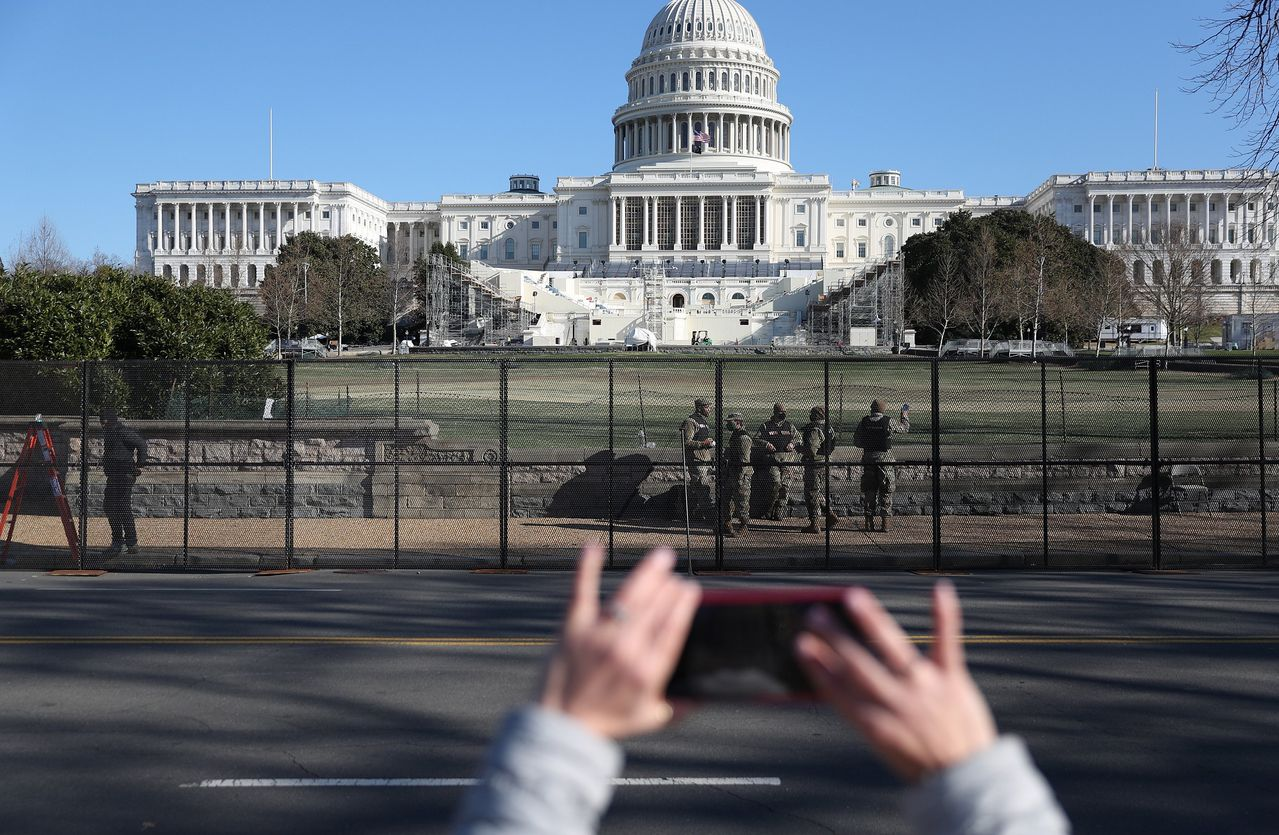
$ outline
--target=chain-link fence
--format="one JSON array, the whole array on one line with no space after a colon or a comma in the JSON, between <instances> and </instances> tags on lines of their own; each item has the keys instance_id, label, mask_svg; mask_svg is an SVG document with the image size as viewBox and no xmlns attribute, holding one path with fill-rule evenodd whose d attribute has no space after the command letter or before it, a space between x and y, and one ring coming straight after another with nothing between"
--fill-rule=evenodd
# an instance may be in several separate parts
<instances>
[{"instance_id":1,"label":"chain-link fence","mask_svg":"<svg viewBox=\"0 0 1279 835\"><path fill-rule=\"evenodd\" d=\"M1264 364L1080 360L1068 365L941 362L908 358L570 356L497 358L462 354L446 358L295 362L0 363L0 499L5 500L4 563L10 567L154 569L385 568L529 568L570 566L583 541L604 543L612 566L630 566L650 547L668 544L702 570L896 568L920 569L1268 566L1274 523L1267 445L1279 441L1279 381ZM877 399L891 424L862 424ZM818 437L835 438L825 454L812 447ZM745 437L725 420L740 413ZM146 442L144 461L127 441ZM880 448L869 465L860 447Z\"/></svg>"}]
</instances>

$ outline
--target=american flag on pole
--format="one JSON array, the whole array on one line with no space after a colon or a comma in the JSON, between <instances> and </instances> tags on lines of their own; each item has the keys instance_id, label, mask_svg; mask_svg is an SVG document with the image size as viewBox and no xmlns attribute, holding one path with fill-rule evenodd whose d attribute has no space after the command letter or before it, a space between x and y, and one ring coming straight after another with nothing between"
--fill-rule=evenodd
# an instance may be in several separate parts
<instances>
[{"instance_id":1,"label":"american flag on pole","mask_svg":"<svg viewBox=\"0 0 1279 835\"><path fill-rule=\"evenodd\" d=\"M710 140L710 135L706 132L695 130L693 136L693 141L702 143L709 144Z\"/></svg>"}]
</instances>

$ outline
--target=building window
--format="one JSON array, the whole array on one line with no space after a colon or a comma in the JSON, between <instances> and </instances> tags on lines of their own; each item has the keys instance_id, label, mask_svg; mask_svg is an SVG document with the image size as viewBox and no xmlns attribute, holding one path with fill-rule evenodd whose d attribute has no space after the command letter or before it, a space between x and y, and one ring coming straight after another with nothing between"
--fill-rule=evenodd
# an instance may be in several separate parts
<instances>
[{"instance_id":1,"label":"building window","mask_svg":"<svg viewBox=\"0 0 1279 835\"><path fill-rule=\"evenodd\" d=\"M1175 203L1170 203L1170 212L1178 212L1179 208L1179 204Z\"/></svg>"},{"instance_id":2,"label":"building window","mask_svg":"<svg viewBox=\"0 0 1279 835\"><path fill-rule=\"evenodd\" d=\"M469 244L466 242L461 242L458 247L459 256L464 259L467 259L469 256Z\"/></svg>"},{"instance_id":3,"label":"building window","mask_svg":"<svg viewBox=\"0 0 1279 835\"><path fill-rule=\"evenodd\" d=\"M1255 203L1249 202L1246 206L1247 211L1251 212L1255 211Z\"/></svg>"},{"instance_id":4,"label":"building window","mask_svg":"<svg viewBox=\"0 0 1279 835\"><path fill-rule=\"evenodd\" d=\"M701 295L700 300L700 304L703 306L713 306L715 303L715 298L714 294L710 292L706 292Z\"/></svg>"},{"instance_id":5,"label":"building window","mask_svg":"<svg viewBox=\"0 0 1279 835\"><path fill-rule=\"evenodd\" d=\"M846 220L843 218L838 218L836 221L836 226L841 228L846 226Z\"/></svg>"},{"instance_id":6,"label":"building window","mask_svg":"<svg viewBox=\"0 0 1279 835\"><path fill-rule=\"evenodd\" d=\"M884 225L890 227L894 225L894 220L890 217L884 219Z\"/></svg>"},{"instance_id":7,"label":"building window","mask_svg":"<svg viewBox=\"0 0 1279 835\"><path fill-rule=\"evenodd\" d=\"M541 260L541 246L540 242L532 242L530 245L530 259L535 262Z\"/></svg>"},{"instance_id":8,"label":"building window","mask_svg":"<svg viewBox=\"0 0 1279 835\"><path fill-rule=\"evenodd\" d=\"M662 75L659 79L659 93L666 93L666 84L665 75Z\"/></svg>"},{"instance_id":9,"label":"building window","mask_svg":"<svg viewBox=\"0 0 1279 835\"><path fill-rule=\"evenodd\" d=\"M806 204L800 203L795 206L795 213L801 215L806 214Z\"/></svg>"},{"instance_id":10,"label":"building window","mask_svg":"<svg viewBox=\"0 0 1279 835\"><path fill-rule=\"evenodd\" d=\"M842 260L845 256L845 247L843 243L836 243L836 257Z\"/></svg>"},{"instance_id":11,"label":"building window","mask_svg":"<svg viewBox=\"0 0 1279 835\"><path fill-rule=\"evenodd\" d=\"M1082 204L1074 204L1073 209L1074 213L1082 213Z\"/></svg>"},{"instance_id":12,"label":"building window","mask_svg":"<svg viewBox=\"0 0 1279 835\"><path fill-rule=\"evenodd\" d=\"M515 224L513 221L508 220L506 223L506 230L510 230L514 228Z\"/></svg>"},{"instance_id":13,"label":"building window","mask_svg":"<svg viewBox=\"0 0 1279 835\"><path fill-rule=\"evenodd\" d=\"M326 210L322 212L322 219L326 219L326 220L330 218L330 211ZM257 214L258 213L254 212L253 217L256 221L257 217Z\"/></svg>"},{"instance_id":14,"label":"building window","mask_svg":"<svg viewBox=\"0 0 1279 835\"><path fill-rule=\"evenodd\" d=\"M489 221L481 221L480 226L481 230L489 230Z\"/></svg>"},{"instance_id":15,"label":"building window","mask_svg":"<svg viewBox=\"0 0 1279 835\"><path fill-rule=\"evenodd\" d=\"M552 225L552 229L557 231L558 227L558 222L553 220Z\"/></svg>"},{"instance_id":16,"label":"building window","mask_svg":"<svg viewBox=\"0 0 1279 835\"><path fill-rule=\"evenodd\" d=\"M795 234L796 246L801 248L806 246L806 231L801 229L802 230L797 230Z\"/></svg>"},{"instance_id":17,"label":"building window","mask_svg":"<svg viewBox=\"0 0 1279 835\"><path fill-rule=\"evenodd\" d=\"M867 219L863 218L859 218L857 221L857 226L863 228L867 226Z\"/></svg>"},{"instance_id":18,"label":"building window","mask_svg":"<svg viewBox=\"0 0 1279 835\"><path fill-rule=\"evenodd\" d=\"M685 71L682 75L682 89L684 92L688 92L690 88L689 73Z\"/></svg>"},{"instance_id":19,"label":"building window","mask_svg":"<svg viewBox=\"0 0 1279 835\"><path fill-rule=\"evenodd\" d=\"M487 261L489 257L489 247L487 243L482 243L479 248L479 260L483 261Z\"/></svg>"},{"instance_id":20,"label":"building window","mask_svg":"<svg viewBox=\"0 0 1279 835\"><path fill-rule=\"evenodd\" d=\"M941 227L943 223L943 218L934 218L933 223L934 227Z\"/></svg>"},{"instance_id":21,"label":"building window","mask_svg":"<svg viewBox=\"0 0 1279 835\"><path fill-rule=\"evenodd\" d=\"M578 206L578 212L579 216L583 216L587 215L588 210L586 206Z\"/></svg>"},{"instance_id":22,"label":"building window","mask_svg":"<svg viewBox=\"0 0 1279 835\"><path fill-rule=\"evenodd\" d=\"M867 257L867 244L864 242L859 242L857 245L857 254L858 258L863 258L863 259Z\"/></svg>"},{"instance_id":23,"label":"building window","mask_svg":"<svg viewBox=\"0 0 1279 835\"><path fill-rule=\"evenodd\" d=\"M1193 203L1189 203L1189 210L1192 214L1193 213L1197 211L1197 204Z\"/></svg>"},{"instance_id":24,"label":"building window","mask_svg":"<svg viewBox=\"0 0 1279 835\"><path fill-rule=\"evenodd\" d=\"M504 241L504 259L509 261L514 260L515 256L516 244L514 239L509 238Z\"/></svg>"},{"instance_id":25,"label":"building window","mask_svg":"<svg viewBox=\"0 0 1279 835\"><path fill-rule=\"evenodd\" d=\"M922 219L917 217L911 219L911 227L922 227Z\"/></svg>"},{"instance_id":26,"label":"building window","mask_svg":"<svg viewBox=\"0 0 1279 835\"><path fill-rule=\"evenodd\" d=\"M464 230L469 230L469 221L459 221L459 229Z\"/></svg>"},{"instance_id":27,"label":"building window","mask_svg":"<svg viewBox=\"0 0 1279 835\"><path fill-rule=\"evenodd\" d=\"M582 231L578 233L578 249L584 249L588 248L588 232Z\"/></svg>"},{"instance_id":28,"label":"building window","mask_svg":"<svg viewBox=\"0 0 1279 835\"><path fill-rule=\"evenodd\" d=\"M532 221L531 226L532 229L536 230L540 229L540 221Z\"/></svg>"}]
</instances>

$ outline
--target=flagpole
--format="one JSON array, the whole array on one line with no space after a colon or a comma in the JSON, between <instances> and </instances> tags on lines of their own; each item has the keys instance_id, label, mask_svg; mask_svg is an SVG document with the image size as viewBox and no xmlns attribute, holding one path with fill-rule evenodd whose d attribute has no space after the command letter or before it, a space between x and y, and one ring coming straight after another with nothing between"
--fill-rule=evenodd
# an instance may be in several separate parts
<instances>
[{"instance_id":1,"label":"flagpole","mask_svg":"<svg viewBox=\"0 0 1279 835\"><path fill-rule=\"evenodd\" d=\"M268 113L269 131L269 180L274 181L273 168L273 110L269 109Z\"/></svg>"}]
</instances>

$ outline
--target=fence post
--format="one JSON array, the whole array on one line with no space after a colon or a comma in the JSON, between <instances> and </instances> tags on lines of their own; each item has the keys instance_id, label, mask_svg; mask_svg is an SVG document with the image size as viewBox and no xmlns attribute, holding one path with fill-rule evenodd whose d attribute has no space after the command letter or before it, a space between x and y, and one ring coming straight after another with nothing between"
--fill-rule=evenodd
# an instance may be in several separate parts
<instances>
[{"instance_id":1,"label":"fence post","mask_svg":"<svg viewBox=\"0 0 1279 835\"><path fill-rule=\"evenodd\" d=\"M296 410L295 409L296 392L295 377L295 359L288 359L286 367L286 384L288 395L286 414L285 476L285 547L286 567L293 567L295 546L294 537L295 472L294 447Z\"/></svg>"},{"instance_id":2,"label":"fence post","mask_svg":"<svg viewBox=\"0 0 1279 835\"><path fill-rule=\"evenodd\" d=\"M723 473L721 464L723 456L723 428L724 424L723 401L723 367L724 359L715 359L716 444L715 449L715 495L714 510L715 516L712 522L715 538L715 570L723 570L724 566L723 508L724 496Z\"/></svg>"},{"instance_id":3,"label":"fence post","mask_svg":"<svg viewBox=\"0 0 1279 835\"><path fill-rule=\"evenodd\" d=\"M941 471L940 448L940 403L939 358L934 358L931 365L931 391L932 425L931 441L932 453L932 534L933 570L940 571L942 562L941 545Z\"/></svg>"},{"instance_id":4,"label":"fence post","mask_svg":"<svg viewBox=\"0 0 1279 835\"><path fill-rule=\"evenodd\" d=\"M400 361L397 356L393 361L394 391L393 414L393 434L390 447L393 464L393 567L398 569L400 560L400 497L401 491L398 446L400 435L400 401L401 397L400 376Z\"/></svg>"},{"instance_id":5,"label":"fence post","mask_svg":"<svg viewBox=\"0 0 1279 835\"><path fill-rule=\"evenodd\" d=\"M827 506L826 510L827 518L824 526L824 566L827 571L831 566L831 532L830 515L833 511L830 478L830 455L822 457L823 463L824 495ZM831 433L830 410L830 360L826 358L823 362L824 383L823 381L824 401L823 405L825 424L825 434L829 437Z\"/></svg>"},{"instance_id":6,"label":"fence post","mask_svg":"<svg viewBox=\"0 0 1279 835\"><path fill-rule=\"evenodd\" d=\"M184 391L183 406L183 483L182 558L184 567L190 567L189 545L190 509L191 423L191 389L192 367L186 364L183 368L183 387Z\"/></svg>"},{"instance_id":7,"label":"fence post","mask_svg":"<svg viewBox=\"0 0 1279 835\"><path fill-rule=\"evenodd\" d=\"M1266 452L1264 419L1265 413L1263 368L1259 360L1256 365L1258 404L1258 435L1260 498L1261 526L1261 555L1262 567L1268 567L1268 511L1266 465Z\"/></svg>"},{"instance_id":8,"label":"fence post","mask_svg":"<svg viewBox=\"0 0 1279 835\"><path fill-rule=\"evenodd\" d=\"M1152 521L1152 567L1157 570L1162 568L1160 492L1161 470L1159 443L1158 412L1158 360L1152 359L1149 365L1149 405L1150 457Z\"/></svg>"},{"instance_id":9,"label":"fence post","mask_svg":"<svg viewBox=\"0 0 1279 835\"><path fill-rule=\"evenodd\" d=\"M80 453L79 542L79 558L77 564L77 569L83 569L85 553L88 547L88 534L87 530L88 520L89 483L88 478L90 460L88 438L89 414L89 380L94 364L87 361L81 361L81 382L80 401L81 423L80 433L81 449Z\"/></svg>"},{"instance_id":10,"label":"fence post","mask_svg":"<svg viewBox=\"0 0 1279 835\"><path fill-rule=\"evenodd\" d=\"M608 545L607 557L609 569L614 568L614 543L615 531L614 492L615 428L614 424L615 414L614 382L615 378L614 360L610 359L608 363L608 440L609 448L607 472Z\"/></svg>"},{"instance_id":11,"label":"fence post","mask_svg":"<svg viewBox=\"0 0 1279 835\"><path fill-rule=\"evenodd\" d=\"M499 481L499 560L501 568L506 568L508 563L509 543L509 494L510 490L509 453L509 362L502 359L499 363Z\"/></svg>"},{"instance_id":12,"label":"fence post","mask_svg":"<svg viewBox=\"0 0 1279 835\"><path fill-rule=\"evenodd\" d=\"M1047 414L1047 387L1046 364L1040 361L1041 379L1041 503L1042 525L1042 554L1044 567L1048 567L1049 557L1048 483L1049 479L1048 473ZM1062 402L1063 434L1063 440L1065 431L1064 397Z\"/></svg>"}]
</instances>

